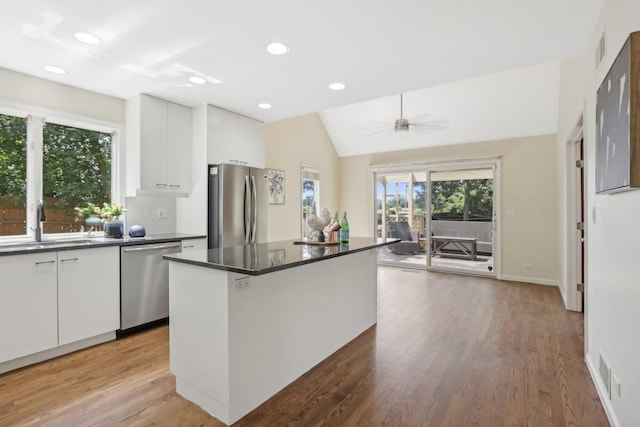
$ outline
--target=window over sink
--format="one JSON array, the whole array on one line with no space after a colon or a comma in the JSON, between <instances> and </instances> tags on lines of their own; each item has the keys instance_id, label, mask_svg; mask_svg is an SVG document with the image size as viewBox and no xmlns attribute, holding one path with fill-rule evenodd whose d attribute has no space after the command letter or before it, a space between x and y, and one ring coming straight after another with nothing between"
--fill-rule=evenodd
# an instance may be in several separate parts
<instances>
[{"instance_id":1,"label":"window over sink","mask_svg":"<svg viewBox=\"0 0 640 427\"><path fill-rule=\"evenodd\" d=\"M35 205L38 200L43 199L47 221L42 223L43 233L53 234L79 232L84 224L76 220L74 208L86 206L89 202L99 205L114 200L115 179L114 148L115 130L80 121L47 119L41 116L0 114L0 236L25 237L33 235L32 229L36 227Z\"/></svg>"}]
</instances>

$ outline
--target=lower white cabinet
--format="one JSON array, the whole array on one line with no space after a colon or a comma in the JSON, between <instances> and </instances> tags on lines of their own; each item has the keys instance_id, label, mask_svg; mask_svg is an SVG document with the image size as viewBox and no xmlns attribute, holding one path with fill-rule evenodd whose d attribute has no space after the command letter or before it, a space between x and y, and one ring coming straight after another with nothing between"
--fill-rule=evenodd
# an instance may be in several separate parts
<instances>
[{"instance_id":1,"label":"lower white cabinet","mask_svg":"<svg viewBox=\"0 0 640 427\"><path fill-rule=\"evenodd\" d=\"M34 254L6 256L0 257L0 270L1 274L0 285L0 363L58 346L58 338L57 279L57 252L52 252Z\"/></svg>"},{"instance_id":2,"label":"lower white cabinet","mask_svg":"<svg viewBox=\"0 0 640 427\"><path fill-rule=\"evenodd\" d=\"M198 239L194 239L184 240L180 243L182 243L182 247L181 251L183 252L187 251L196 250L207 249L207 239L205 238L200 238Z\"/></svg>"},{"instance_id":3,"label":"lower white cabinet","mask_svg":"<svg viewBox=\"0 0 640 427\"><path fill-rule=\"evenodd\" d=\"M58 253L58 344L63 345L119 329L120 309L119 282L120 278L119 259L120 252L118 246L110 247L64 251Z\"/></svg>"},{"instance_id":4,"label":"lower white cabinet","mask_svg":"<svg viewBox=\"0 0 640 427\"><path fill-rule=\"evenodd\" d=\"M119 246L18 255L0 256L0 363L9 361L117 330L120 322Z\"/></svg>"}]
</instances>

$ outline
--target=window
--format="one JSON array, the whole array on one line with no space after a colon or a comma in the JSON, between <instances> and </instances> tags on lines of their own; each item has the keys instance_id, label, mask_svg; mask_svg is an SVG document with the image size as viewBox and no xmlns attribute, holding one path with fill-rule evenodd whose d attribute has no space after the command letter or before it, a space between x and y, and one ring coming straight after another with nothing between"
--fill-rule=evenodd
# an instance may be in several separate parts
<instances>
[{"instance_id":1,"label":"window","mask_svg":"<svg viewBox=\"0 0 640 427\"><path fill-rule=\"evenodd\" d=\"M301 169L302 183L302 198L302 237L305 238L308 236L308 229L306 219L308 214L315 210L319 214L318 210L320 206L320 202L319 198L320 194L320 177L319 170L312 166L302 165Z\"/></svg>"},{"instance_id":2,"label":"window","mask_svg":"<svg viewBox=\"0 0 640 427\"><path fill-rule=\"evenodd\" d=\"M27 231L27 216L26 212L27 202L27 125L26 118L0 114L0 236L8 236L25 235Z\"/></svg>"},{"instance_id":3,"label":"window","mask_svg":"<svg viewBox=\"0 0 640 427\"><path fill-rule=\"evenodd\" d=\"M47 219L42 225L44 233L65 233L81 231L82 224L76 221L74 207L85 206L89 202L99 205L112 201L114 185L112 181L114 133L112 129L106 129L87 124L45 122L44 117L32 116L25 118L0 113L0 236L25 237L33 235L32 229L36 226L35 207L37 200L43 199Z\"/></svg>"},{"instance_id":4,"label":"window","mask_svg":"<svg viewBox=\"0 0 640 427\"><path fill-rule=\"evenodd\" d=\"M108 133L48 123L43 128L43 199L47 214L47 221L43 224L45 233L60 233L80 231L81 223L75 221L74 206L85 206L90 202L100 206L105 202L111 202L111 145L112 135Z\"/></svg>"}]
</instances>

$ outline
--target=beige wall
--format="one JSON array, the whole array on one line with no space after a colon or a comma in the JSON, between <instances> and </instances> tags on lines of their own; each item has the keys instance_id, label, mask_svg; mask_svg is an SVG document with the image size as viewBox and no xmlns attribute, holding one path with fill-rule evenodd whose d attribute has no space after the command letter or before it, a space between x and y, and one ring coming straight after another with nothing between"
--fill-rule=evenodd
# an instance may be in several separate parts
<instances>
[{"instance_id":1,"label":"beige wall","mask_svg":"<svg viewBox=\"0 0 640 427\"><path fill-rule=\"evenodd\" d=\"M532 137L412 150L340 158L340 209L349 211L351 231L353 235L373 236L374 232L373 201L373 180L370 166L491 157L502 156L501 191L502 245L502 278L544 284L557 285L560 277L558 240L559 220L557 214L559 181L556 169L556 135ZM533 270L524 270L523 263L533 264ZM515 216L507 216L506 211L515 211Z\"/></svg>"},{"instance_id":2,"label":"beige wall","mask_svg":"<svg viewBox=\"0 0 640 427\"><path fill-rule=\"evenodd\" d=\"M4 103L12 104L18 107L26 106L33 112L35 106L39 109L112 123L125 124L125 102L121 99L34 77L0 68L0 99Z\"/></svg>"},{"instance_id":3,"label":"beige wall","mask_svg":"<svg viewBox=\"0 0 640 427\"><path fill-rule=\"evenodd\" d=\"M318 167L320 171L320 204L333 212L338 209L338 156L317 114L311 114L266 124L267 153L266 168L285 170L285 205L269 205L269 239L273 241L297 238L301 238L301 179L300 168L302 163Z\"/></svg>"}]
</instances>

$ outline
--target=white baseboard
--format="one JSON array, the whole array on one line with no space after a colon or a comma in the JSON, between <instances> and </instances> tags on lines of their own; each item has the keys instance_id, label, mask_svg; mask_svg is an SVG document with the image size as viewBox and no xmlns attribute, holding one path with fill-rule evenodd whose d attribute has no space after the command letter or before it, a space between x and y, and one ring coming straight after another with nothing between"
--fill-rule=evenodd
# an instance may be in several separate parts
<instances>
[{"instance_id":1,"label":"white baseboard","mask_svg":"<svg viewBox=\"0 0 640 427\"><path fill-rule=\"evenodd\" d=\"M612 406L611 401L608 397L605 387L599 375L599 369L595 366L593 366L590 359L586 353L585 356L585 362L588 368L591 377L610 424L614 427L620 427L620 423L616 416Z\"/></svg>"},{"instance_id":2,"label":"white baseboard","mask_svg":"<svg viewBox=\"0 0 640 427\"><path fill-rule=\"evenodd\" d=\"M6 362L0 363L0 374L50 359L79 350L109 341L114 340L116 337L115 331L107 333L72 343L57 347L37 353L29 355L16 359L11 360Z\"/></svg>"},{"instance_id":3,"label":"white baseboard","mask_svg":"<svg viewBox=\"0 0 640 427\"><path fill-rule=\"evenodd\" d=\"M559 280L553 280L538 278L534 278L522 276L506 275L502 274L499 280L515 281L527 283L539 284L542 285L559 287Z\"/></svg>"}]
</instances>

